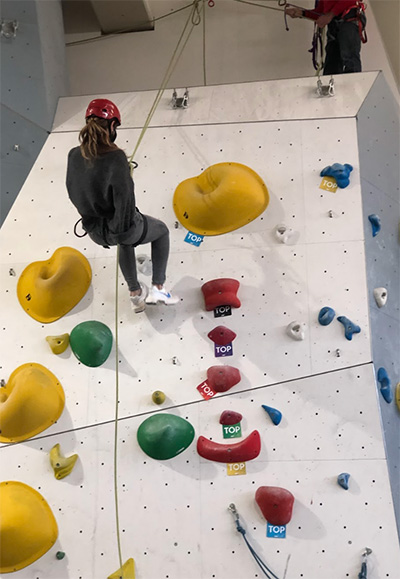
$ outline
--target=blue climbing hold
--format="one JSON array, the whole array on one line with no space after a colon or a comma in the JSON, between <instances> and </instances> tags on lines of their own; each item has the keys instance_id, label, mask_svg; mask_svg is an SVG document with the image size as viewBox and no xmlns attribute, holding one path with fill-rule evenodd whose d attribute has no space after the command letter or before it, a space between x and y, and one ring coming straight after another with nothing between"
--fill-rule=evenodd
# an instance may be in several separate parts
<instances>
[{"instance_id":1,"label":"blue climbing hold","mask_svg":"<svg viewBox=\"0 0 400 579\"><path fill-rule=\"evenodd\" d=\"M321 325L326 326L330 324L334 318L335 316L335 312L332 308L328 307L323 307L320 311L318 316L318 320Z\"/></svg>"},{"instance_id":2,"label":"blue climbing hold","mask_svg":"<svg viewBox=\"0 0 400 579\"><path fill-rule=\"evenodd\" d=\"M350 474L348 473L340 473L337 478L337 482L343 489L348 490L349 486L348 483L350 476Z\"/></svg>"},{"instance_id":3,"label":"blue climbing hold","mask_svg":"<svg viewBox=\"0 0 400 579\"><path fill-rule=\"evenodd\" d=\"M393 399L393 393L391 387L391 383L385 368L382 367L378 369L377 379L380 384L380 391L384 399L387 403L391 403Z\"/></svg>"},{"instance_id":4,"label":"blue climbing hold","mask_svg":"<svg viewBox=\"0 0 400 579\"><path fill-rule=\"evenodd\" d=\"M282 413L278 410L274 408L270 407L266 405L262 405L263 409L267 412L271 419L274 425L279 425L282 419Z\"/></svg>"},{"instance_id":5,"label":"blue climbing hold","mask_svg":"<svg viewBox=\"0 0 400 579\"><path fill-rule=\"evenodd\" d=\"M372 227L372 234L374 238L379 232L381 228L381 224L380 219L377 214L372 214L368 216L368 218Z\"/></svg>"},{"instance_id":6,"label":"blue climbing hold","mask_svg":"<svg viewBox=\"0 0 400 579\"><path fill-rule=\"evenodd\" d=\"M356 334L361 332L361 330L359 326L350 321L347 317L343 316L338 316L337 320L341 323L343 324L345 332L345 336L347 340L352 340L353 334Z\"/></svg>"},{"instance_id":7,"label":"blue climbing hold","mask_svg":"<svg viewBox=\"0 0 400 579\"><path fill-rule=\"evenodd\" d=\"M348 186L350 181L350 174L353 168L350 164L346 164L334 163L334 164L326 167L320 172L320 176L328 176L333 177L336 181L339 188L344 188Z\"/></svg>"}]
</instances>

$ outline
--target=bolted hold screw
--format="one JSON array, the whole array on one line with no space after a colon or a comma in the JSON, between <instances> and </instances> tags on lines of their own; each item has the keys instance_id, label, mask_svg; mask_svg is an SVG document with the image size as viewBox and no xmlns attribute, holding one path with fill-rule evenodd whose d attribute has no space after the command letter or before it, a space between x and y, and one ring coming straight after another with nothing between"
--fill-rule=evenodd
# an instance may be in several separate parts
<instances>
[{"instance_id":1,"label":"bolted hold screw","mask_svg":"<svg viewBox=\"0 0 400 579\"><path fill-rule=\"evenodd\" d=\"M179 361L177 357L175 355L172 359L172 363L175 365L179 365Z\"/></svg>"},{"instance_id":2,"label":"bolted hold screw","mask_svg":"<svg viewBox=\"0 0 400 579\"><path fill-rule=\"evenodd\" d=\"M329 210L328 214L330 218L333 218L333 211L331 210Z\"/></svg>"},{"instance_id":3,"label":"bolted hold screw","mask_svg":"<svg viewBox=\"0 0 400 579\"><path fill-rule=\"evenodd\" d=\"M177 221L175 221L174 225L175 229L178 229L179 227L179 222Z\"/></svg>"},{"instance_id":4,"label":"bolted hold screw","mask_svg":"<svg viewBox=\"0 0 400 579\"><path fill-rule=\"evenodd\" d=\"M16 143L13 147L13 150L17 152L20 151L20 146L17 144Z\"/></svg>"},{"instance_id":5,"label":"bolted hold screw","mask_svg":"<svg viewBox=\"0 0 400 579\"><path fill-rule=\"evenodd\" d=\"M9 271L9 275L12 276L16 276L15 270L12 268L10 268Z\"/></svg>"},{"instance_id":6,"label":"bolted hold screw","mask_svg":"<svg viewBox=\"0 0 400 579\"><path fill-rule=\"evenodd\" d=\"M340 355L340 350L338 349L336 349L336 357L340 357L341 353Z\"/></svg>"},{"instance_id":7,"label":"bolted hold screw","mask_svg":"<svg viewBox=\"0 0 400 579\"><path fill-rule=\"evenodd\" d=\"M5 387L6 385L5 379L0 379L0 387Z\"/></svg>"},{"instance_id":8,"label":"bolted hold screw","mask_svg":"<svg viewBox=\"0 0 400 579\"><path fill-rule=\"evenodd\" d=\"M0 34L6 38L14 38L16 37L16 33L19 24L17 20L3 20L2 18L0 25Z\"/></svg>"}]
</instances>

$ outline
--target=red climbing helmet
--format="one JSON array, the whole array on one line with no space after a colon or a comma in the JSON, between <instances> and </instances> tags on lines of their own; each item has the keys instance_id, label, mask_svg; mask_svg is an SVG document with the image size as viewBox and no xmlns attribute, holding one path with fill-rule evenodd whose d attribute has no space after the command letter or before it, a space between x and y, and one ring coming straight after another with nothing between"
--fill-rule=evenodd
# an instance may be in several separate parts
<instances>
[{"instance_id":1,"label":"red climbing helmet","mask_svg":"<svg viewBox=\"0 0 400 579\"><path fill-rule=\"evenodd\" d=\"M121 116L119 111L116 105L111 101L107 99L93 99L89 104L86 111L85 118L87 119L92 116L94 116L105 119L117 119L119 126L121 123Z\"/></svg>"}]
</instances>

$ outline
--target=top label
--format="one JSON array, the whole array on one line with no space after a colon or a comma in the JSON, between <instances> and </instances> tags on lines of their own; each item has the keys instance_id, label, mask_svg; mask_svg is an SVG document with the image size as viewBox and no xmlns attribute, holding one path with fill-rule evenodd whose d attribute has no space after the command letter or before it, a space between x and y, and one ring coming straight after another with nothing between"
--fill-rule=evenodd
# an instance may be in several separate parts
<instances>
[{"instance_id":1,"label":"top label","mask_svg":"<svg viewBox=\"0 0 400 579\"><path fill-rule=\"evenodd\" d=\"M215 318L219 317L223 317L232 315L232 310L230 305L221 305L223 306L219 306L214 309L214 316Z\"/></svg>"},{"instance_id":2,"label":"top label","mask_svg":"<svg viewBox=\"0 0 400 579\"><path fill-rule=\"evenodd\" d=\"M198 247L202 242L204 238L204 236L188 231L188 232L184 240L186 242Z\"/></svg>"},{"instance_id":3,"label":"top label","mask_svg":"<svg viewBox=\"0 0 400 579\"><path fill-rule=\"evenodd\" d=\"M337 189L338 186L336 180L332 177L324 177L321 183L319 188L335 193Z\"/></svg>"}]
</instances>

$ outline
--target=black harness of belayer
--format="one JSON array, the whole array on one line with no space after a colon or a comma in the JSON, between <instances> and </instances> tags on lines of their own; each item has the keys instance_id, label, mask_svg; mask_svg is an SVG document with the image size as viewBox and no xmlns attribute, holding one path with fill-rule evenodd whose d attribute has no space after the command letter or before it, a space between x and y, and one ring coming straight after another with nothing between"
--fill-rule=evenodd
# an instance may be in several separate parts
<instances>
[{"instance_id":1,"label":"black harness of belayer","mask_svg":"<svg viewBox=\"0 0 400 579\"><path fill-rule=\"evenodd\" d=\"M362 43L366 43L368 39L365 28L366 24L366 20L365 13L366 7L364 3L357 0L352 6L347 9L338 17L335 20L339 22L343 21L350 22L357 22L360 38ZM287 3L286 0L279 0L279 5L285 7L284 16L285 27L287 31L289 31L286 8L292 6L303 10L303 17L305 14L306 10L296 5ZM313 46L310 52L313 52L314 44L317 46L318 42L320 42L320 35L317 30L314 34ZM316 14L318 12L312 11Z\"/></svg>"}]
</instances>

